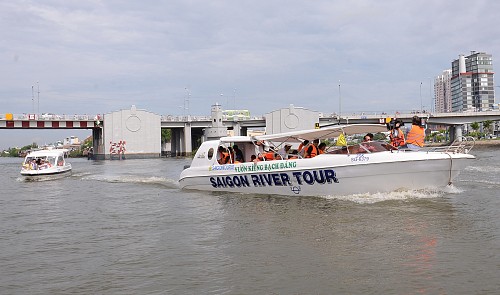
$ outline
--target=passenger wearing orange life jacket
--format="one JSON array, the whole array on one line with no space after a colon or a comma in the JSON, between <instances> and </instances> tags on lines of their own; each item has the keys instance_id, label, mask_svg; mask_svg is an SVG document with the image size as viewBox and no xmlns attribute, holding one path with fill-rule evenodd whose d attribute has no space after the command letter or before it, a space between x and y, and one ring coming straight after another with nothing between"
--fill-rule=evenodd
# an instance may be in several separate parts
<instances>
[{"instance_id":1,"label":"passenger wearing orange life jacket","mask_svg":"<svg viewBox=\"0 0 500 295\"><path fill-rule=\"evenodd\" d=\"M260 154L259 155L257 158L259 161L268 161L275 160L275 151L271 149L268 145L264 145L264 153Z\"/></svg>"},{"instance_id":2,"label":"passenger wearing orange life jacket","mask_svg":"<svg viewBox=\"0 0 500 295\"><path fill-rule=\"evenodd\" d=\"M221 164L227 164L230 162L230 158L229 153L223 146L219 146L218 150L219 156L218 163Z\"/></svg>"},{"instance_id":3,"label":"passenger wearing orange life jacket","mask_svg":"<svg viewBox=\"0 0 500 295\"><path fill-rule=\"evenodd\" d=\"M305 150L308 146L309 144L309 140L303 140L305 141L301 142L297 149L298 153L302 156L304 155Z\"/></svg>"},{"instance_id":4,"label":"passenger wearing orange life jacket","mask_svg":"<svg viewBox=\"0 0 500 295\"><path fill-rule=\"evenodd\" d=\"M418 116L414 116L412 120L412 126L410 130L407 135L406 142L408 148L417 150L424 146L425 133L425 129L421 126L421 120Z\"/></svg>"},{"instance_id":5,"label":"passenger wearing orange life jacket","mask_svg":"<svg viewBox=\"0 0 500 295\"><path fill-rule=\"evenodd\" d=\"M319 139L314 139L313 144L310 144L307 148L306 146L306 150L304 154L304 158L312 158L318 155L319 153L318 147L319 143Z\"/></svg>"},{"instance_id":6,"label":"passenger wearing orange life jacket","mask_svg":"<svg viewBox=\"0 0 500 295\"><path fill-rule=\"evenodd\" d=\"M326 149L326 144L323 142L318 145L318 150L319 154L324 154Z\"/></svg>"},{"instance_id":7,"label":"passenger wearing orange life jacket","mask_svg":"<svg viewBox=\"0 0 500 295\"><path fill-rule=\"evenodd\" d=\"M391 144L392 146L398 148L404 145L405 145L405 139L404 134L400 128L401 124L402 126L402 122L400 119L396 119L393 126L390 126L390 135L389 133Z\"/></svg>"}]
</instances>

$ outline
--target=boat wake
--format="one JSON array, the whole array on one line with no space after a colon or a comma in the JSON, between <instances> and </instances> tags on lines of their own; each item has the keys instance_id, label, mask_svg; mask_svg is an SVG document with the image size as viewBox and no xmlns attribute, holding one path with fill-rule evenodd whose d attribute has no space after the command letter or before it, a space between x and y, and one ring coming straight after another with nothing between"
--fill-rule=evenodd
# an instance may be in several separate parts
<instances>
[{"instance_id":1,"label":"boat wake","mask_svg":"<svg viewBox=\"0 0 500 295\"><path fill-rule=\"evenodd\" d=\"M117 175L113 176L99 175L86 175L80 178L83 180L92 181L96 181L112 183L133 183L142 184L161 185L165 187L176 189L180 187L177 180L160 177L150 176L152 177L145 177L134 175Z\"/></svg>"},{"instance_id":2,"label":"boat wake","mask_svg":"<svg viewBox=\"0 0 500 295\"><path fill-rule=\"evenodd\" d=\"M386 193L369 193L346 195L335 195L323 196L323 198L331 200L337 200L348 201L360 204L372 204L381 202L392 201L404 201L422 199L432 199L441 197L447 194L458 194L464 191L452 185L450 185L440 189L433 189L411 190L405 190L397 191Z\"/></svg>"}]
</instances>

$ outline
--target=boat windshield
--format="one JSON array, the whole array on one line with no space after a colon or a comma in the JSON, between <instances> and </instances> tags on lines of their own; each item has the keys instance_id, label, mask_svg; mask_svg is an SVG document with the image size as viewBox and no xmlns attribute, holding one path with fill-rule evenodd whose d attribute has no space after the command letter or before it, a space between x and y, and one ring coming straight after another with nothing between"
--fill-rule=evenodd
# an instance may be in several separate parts
<instances>
[{"instance_id":1,"label":"boat windshield","mask_svg":"<svg viewBox=\"0 0 500 295\"><path fill-rule=\"evenodd\" d=\"M349 154L366 153L370 153L388 151L396 149L389 144L385 142L375 141L370 141L368 142L362 142L362 143L349 146L344 146L340 147L340 146L335 149L328 151L328 154Z\"/></svg>"}]
</instances>

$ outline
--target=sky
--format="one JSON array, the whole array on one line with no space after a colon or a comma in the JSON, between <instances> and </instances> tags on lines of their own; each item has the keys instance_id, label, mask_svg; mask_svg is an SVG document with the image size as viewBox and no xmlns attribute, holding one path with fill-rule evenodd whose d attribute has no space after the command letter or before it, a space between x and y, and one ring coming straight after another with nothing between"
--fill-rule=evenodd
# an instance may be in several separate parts
<instances>
[{"instance_id":1,"label":"sky","mask_svg":"<svg viewBox=\"0 0 500 295\"><path fill-rule=\"evenodd\" d=\"M395 111L431 109L434 77L451 67L451 62L461 54L469 55L472 50L493 54L493 66L500 61L500 1L490 0L422 0L414 1L384 0L246 1L215 0L211 1L181 0L155 1L99 0L77 1L55 0L0 1L0 113L104 114L133 106L162 115L210 115L210 107L217 102L225 109L248 109L253 116L260 116L291 104L326 114ZM84 137L91 135L91 131L63 130L0 130L0 148L55 141L73 135Z\"/></svg>"}]
</instances>

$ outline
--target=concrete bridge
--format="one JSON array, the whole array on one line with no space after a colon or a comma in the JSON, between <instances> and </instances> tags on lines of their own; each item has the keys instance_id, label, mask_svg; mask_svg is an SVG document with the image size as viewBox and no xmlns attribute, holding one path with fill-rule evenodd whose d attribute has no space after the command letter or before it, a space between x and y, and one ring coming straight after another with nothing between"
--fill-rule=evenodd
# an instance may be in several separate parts
<instances>
[{"instance_id":1,"label":"concrete bridge","mask_svg":"<svg viewBox=\"0 0 500 295\"><path fill-rule=\"evenodd\" d=\"M425 118L428 125L447 125L453 138L461 135L463 125L475 122L492 121L500 121L500 111L457 113L402 113L388 114L384 113L376 114L349 114L325 116L318 112L292 106L271 112L261 117L239 120L237 118L229 120L223 116L221 106L216 104L212 108L211 116L162 116L143 110L137 110L134 105L130 110L124 110L102 115L44 115L24 114L20 115L10 114L0 114L0 129L92 129L94 154L97 159L127 158L148 157L159 157L163 151L161 145L161 129L172 129L171 148L172 155L188 155L205 140L226 136L229 130L235 135L247 135L249 129L265 129L269 133L274 133L313 128L318 124L322 127L338 124L383 123L387 117L402 119L406 123L411 124L411 120L414 115ZM498 125L494 128L498 133Z\"/></svg>"}]
</instances>

